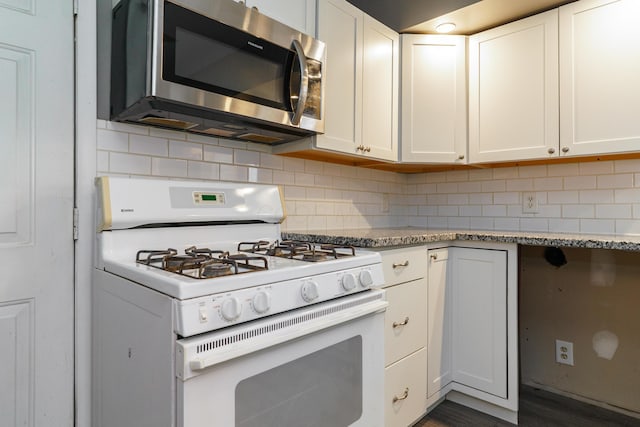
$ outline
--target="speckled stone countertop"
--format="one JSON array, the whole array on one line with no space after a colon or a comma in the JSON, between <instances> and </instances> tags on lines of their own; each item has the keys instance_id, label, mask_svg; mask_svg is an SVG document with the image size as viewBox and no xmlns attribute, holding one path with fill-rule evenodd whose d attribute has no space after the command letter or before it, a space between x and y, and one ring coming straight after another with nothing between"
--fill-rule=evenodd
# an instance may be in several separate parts
<instances>
[{"instance_id":1,"label":"speckled stone countertop","mask_svg":"<svg viewBox=\"0 0 640 427\"><path fill-rule=\"evenodd\" d=\"M457 230L437 230L407 227L400 228L362 229L309 231L288 231L282 232L282 238L286 239L345 245L368 248L378 248L415 245L430 243L456 240L513 243L524 245L589 248L596 249L610 249L634 251L640 251L640 236L620 236L550 233L493 231Z\"/></svg>"}]
</instances>

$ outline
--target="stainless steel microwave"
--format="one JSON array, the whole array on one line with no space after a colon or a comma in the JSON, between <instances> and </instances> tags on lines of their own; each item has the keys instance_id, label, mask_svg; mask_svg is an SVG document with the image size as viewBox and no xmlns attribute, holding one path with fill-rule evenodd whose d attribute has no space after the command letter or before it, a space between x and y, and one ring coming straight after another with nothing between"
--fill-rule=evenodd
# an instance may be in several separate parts
<instances>
[{"instance_id":1,"label":"stainless steel microwave","mask_svg":"<svg viewBox=\"0 0 640 427\"><path fill-rule=\"evenodd\" d=\"M326 56L324 43L274 20L243 4L228 0L123 0L113 9L110 114L111 120L139 123L246 141L274 144L295 140L324 131L324 103L323 68Z\"/></svg>"}]
</instances>

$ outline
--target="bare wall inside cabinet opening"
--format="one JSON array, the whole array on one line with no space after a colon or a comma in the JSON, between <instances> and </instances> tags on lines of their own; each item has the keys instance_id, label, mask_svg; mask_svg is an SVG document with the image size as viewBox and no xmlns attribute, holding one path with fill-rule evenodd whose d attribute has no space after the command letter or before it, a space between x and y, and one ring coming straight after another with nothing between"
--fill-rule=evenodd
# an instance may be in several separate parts
<instances>
[{"instance_id":1,"label":"bare wall inside cabinet opening","mask_svg":"<svg viewBox=\"0 0 640 427\"><path fill-rule=\"evenodd\" d=\"M637 335L640 330L640 253L599 249L561 248L566 258L566 264L556 267L545 259L545 247L525 246L520 248L519 285L519 305L520 367L522 383L542 386L640 413L640 340ZM556 363L555 339L573 343L574 366Z\"/></svg>"}]
</instances>

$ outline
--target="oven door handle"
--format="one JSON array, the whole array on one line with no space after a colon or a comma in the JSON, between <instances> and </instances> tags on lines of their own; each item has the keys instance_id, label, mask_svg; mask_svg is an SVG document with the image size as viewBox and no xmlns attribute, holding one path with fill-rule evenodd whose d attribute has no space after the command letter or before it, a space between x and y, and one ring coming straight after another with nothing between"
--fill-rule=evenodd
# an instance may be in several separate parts
<instances>
[{"instance_id":1,"label":"oven door handle","mask_svg":"<svg viewBox=\"0 0 640 427\"><path fill-rule=\"evenodd\" d=\"M177 342L176 375L183 380L199 375L203 370L226 361L273 346L328 328L375 313L380 313L385 311L388 304L385 300L378 299L340 310L332 311L331 306L327 308L316 308L312 310L301 310L285 320L265 320L265 322L253 322L248 331L240 331L231 337L218 338L216 342L224 342L224 344L197 355L196 348L207 348L208 343L216 338L198 337L192 340L188 338ZM317 318L307 321L298 321L308 316L315 310L320 310L321 314ZM287 326L279 330L271 331L272 324L277 324L286 322ZM254 331L265 330L269 332L254 337ZM247 339L237 339L246 335L251 337Z\"/></svg>"},{"instance_id":2,"label":"oven door handle","mask_svg":"<svg viewBox=\"0 0 640 427\"><path fill-rule=\"evenodd\" d=\"M300 76L298 98L295 106L293 109L293 114L291 119L291 123L298 126L303 114L307 100L308 94L308 75L309 73L307 63L307 59L303 48L300 42L296 39L293 39L292 45L296 53L296 57L298 58L298 64L300 68Z\"/></svg>"}]
</instances>

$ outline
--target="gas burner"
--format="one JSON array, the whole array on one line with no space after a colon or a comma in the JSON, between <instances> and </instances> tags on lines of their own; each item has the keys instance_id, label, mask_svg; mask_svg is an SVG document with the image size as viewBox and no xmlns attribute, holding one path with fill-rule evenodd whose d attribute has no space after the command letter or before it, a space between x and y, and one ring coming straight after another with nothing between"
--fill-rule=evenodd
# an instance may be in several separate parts
<instances>
[{"instance_id":1,"label":"gas burner","mask_svg":"<svg viewBox=\"0 0 640 427\"><path fill-rule=\"evenodd\" d=\"M164 250L140 250L136 256L136 262L170 272L198 279L204 279L263 270L267 270L268 266L266 258L256 255L252 256L242 253L230 255L228 251L214 250L192 246L185 249L183 254L178 255L177 250L171 248Z\"/></svg>"},{"instance_id":2,"label":"gas burner","mask_svg":"<svg viewBox=\"0 0 640 427\"><path fill-rule=\"evenodd\" d=\"M313 243L287 240L285 241L271 243L266 241L248 242L243 242L238 245L238 250L243 252L256 253L263 255L294 259L304 261L315 262L326 261L343 257L355 256L355 249L351 246L345 246L326 244L319 245Z\"/></svg>"}]
</instances>

